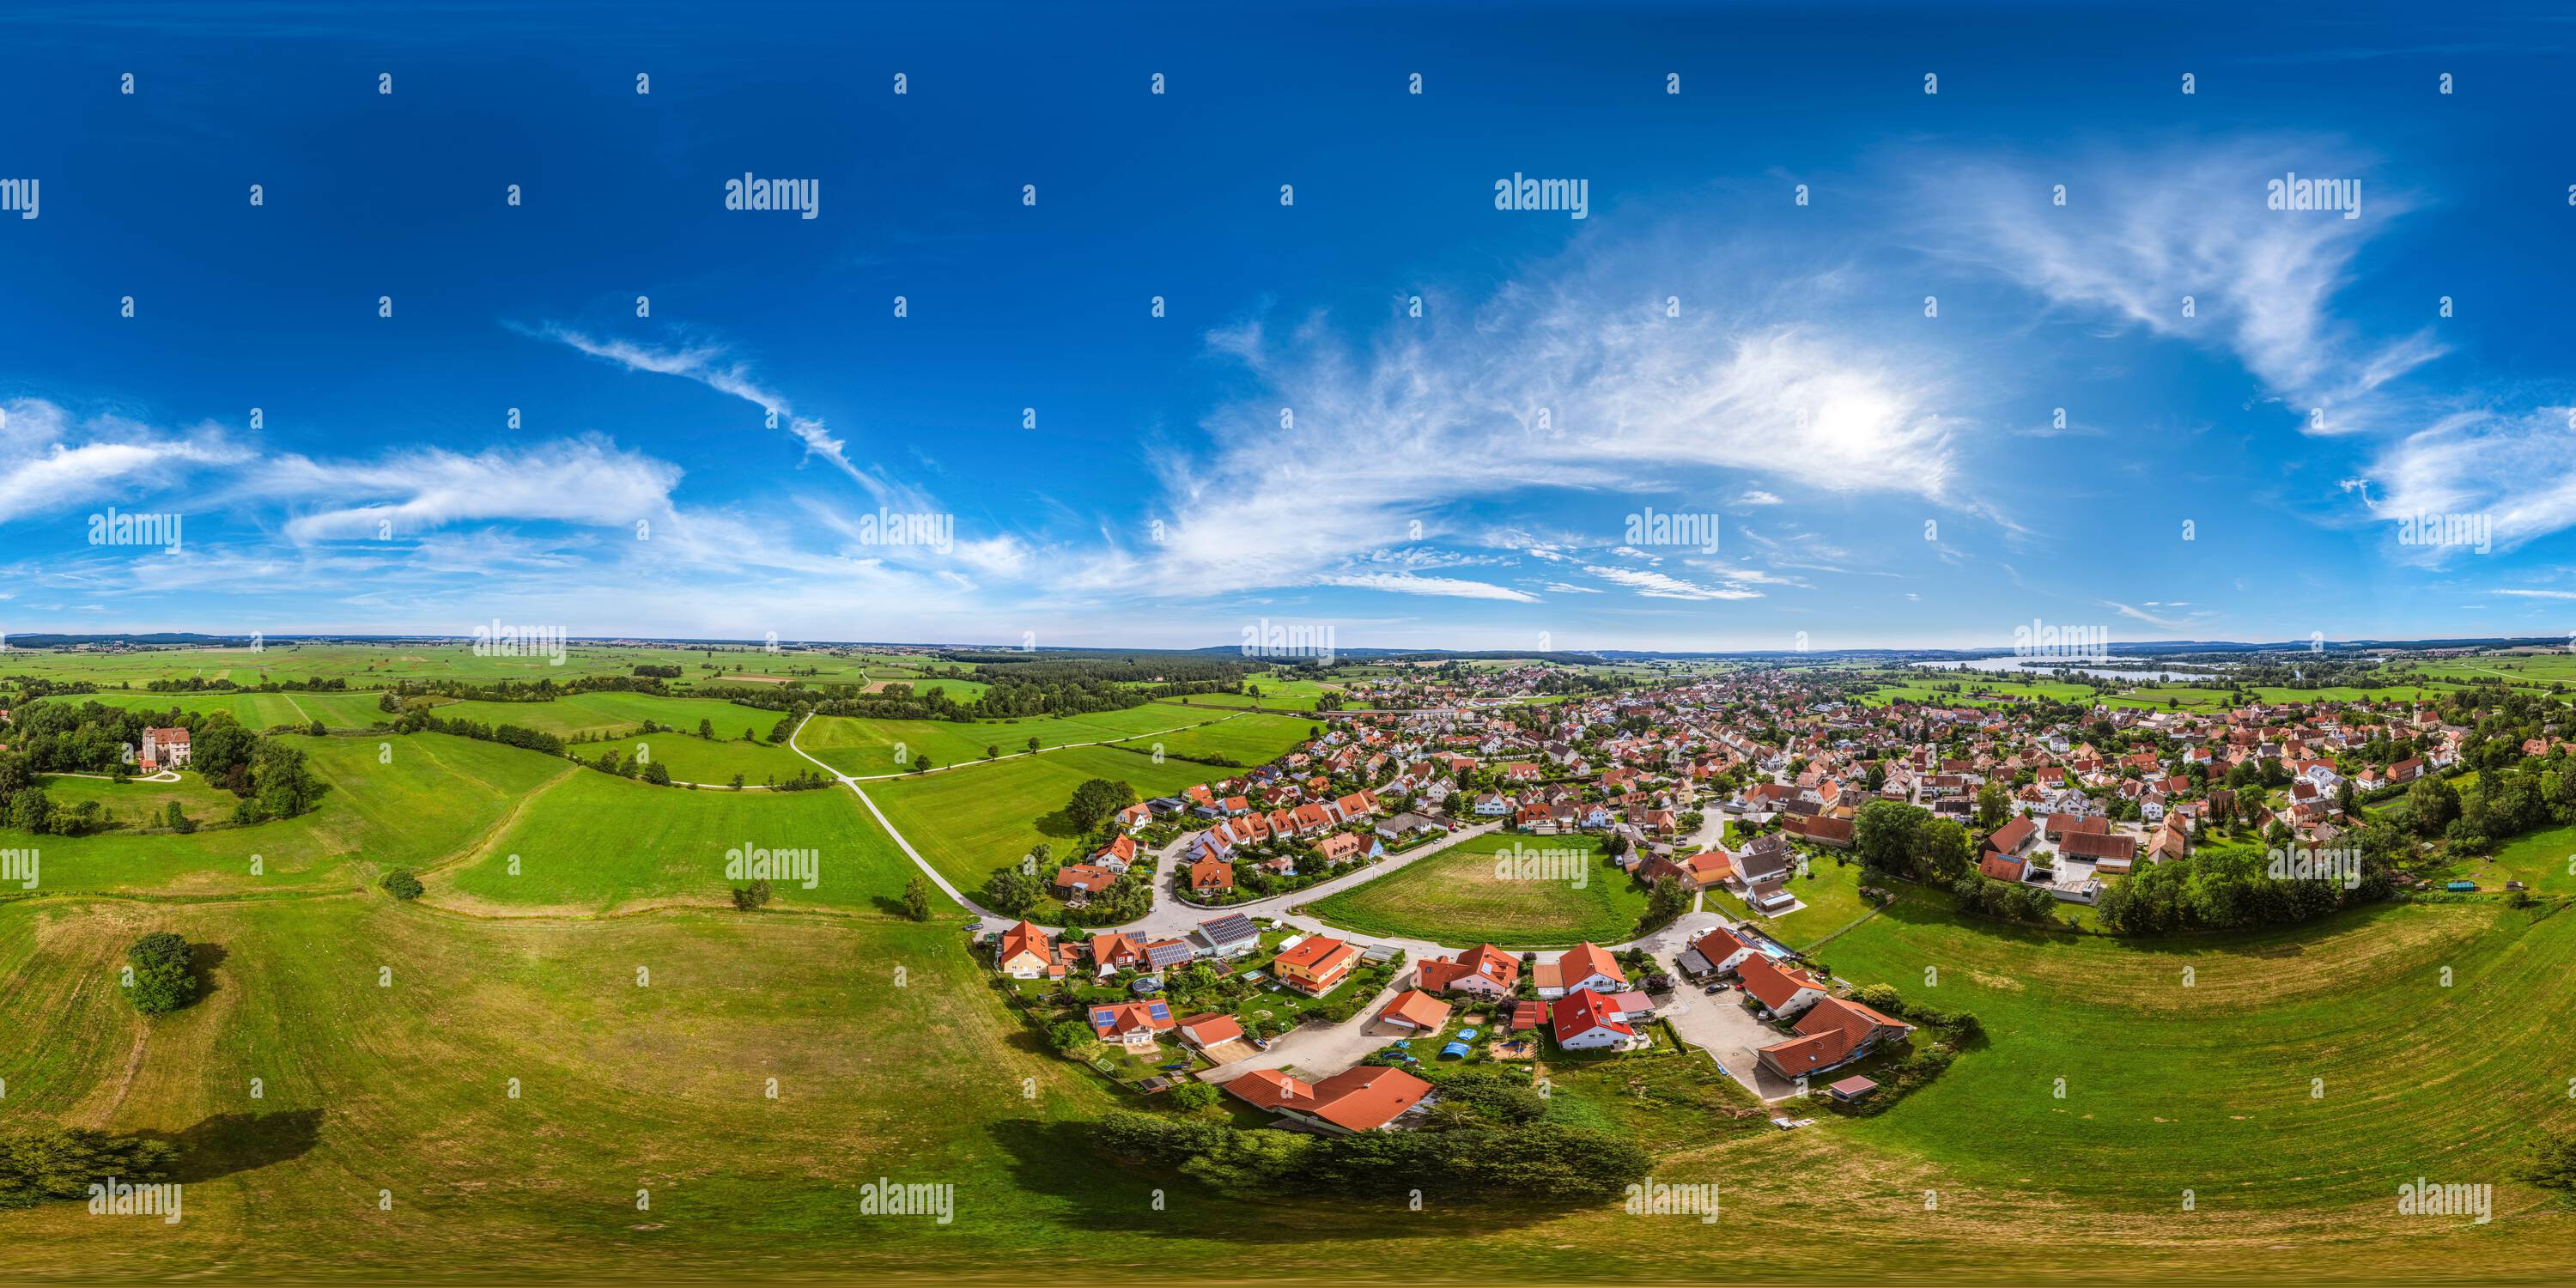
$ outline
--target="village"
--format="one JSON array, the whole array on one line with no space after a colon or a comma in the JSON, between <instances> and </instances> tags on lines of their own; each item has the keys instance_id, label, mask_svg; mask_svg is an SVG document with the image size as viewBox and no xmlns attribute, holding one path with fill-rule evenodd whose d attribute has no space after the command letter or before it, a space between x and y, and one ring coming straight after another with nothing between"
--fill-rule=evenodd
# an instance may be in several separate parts
<instances>
[{"instance_id":1,"label":"village","mask_svg":"<svg viewBox=\"0 0 2576 1288\"><path fill-rule=\"evenodd\" d=\"M1855 988L1776 929L1814 904L1841 899L1870 916L1898 880L1956 890L1961 906L2023 923L2088 917L2116 886L2221 837L2301 856L2335 855L2368 804L2459 766L2467 731L2418 701L2248 702L2218 711L2055 703L1876 703L1836 672L1750 669L1549 702L1528 701L1551 671L1530 665L1463 684L1364 680L1311 740L1270 764L1123 809L1109 841L1052 877L1075 900L1114 881L1154 881L1150 914L1121 929L1052 931L1028 920L984 919L990 960L1062 1049L1145 1093L1204 1105L1211 1087L1297 1130L1337 1134L1404 1127L1436 1106L1442 1070L1500 1064L1540 1080L1562 1063L1670 1055L1713 1062L1782 1126L1802 1125L1802 1103L1855 1112L1928 1076L1978 1024L1877 987ZM1563 856L1574 865L1523 874L1581 885L1588 854L1662 910L1621 941L1526 949L1459 935L1457 942L1334 924L1335 897L1445 851L1481 851L1509 838L1503 857Z\"/></svg>"}]
</instances>

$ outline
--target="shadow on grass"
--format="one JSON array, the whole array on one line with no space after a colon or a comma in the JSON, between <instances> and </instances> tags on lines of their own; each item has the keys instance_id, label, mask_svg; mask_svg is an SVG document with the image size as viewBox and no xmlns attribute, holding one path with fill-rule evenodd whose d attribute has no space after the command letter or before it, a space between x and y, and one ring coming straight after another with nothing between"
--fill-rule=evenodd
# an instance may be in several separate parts
<instances>
[{"instance_id":1,"label":"shadow on grass","mask_svg":"<svg viewBox=\"0 0 2576 1288\"><path fill-rule=\"evenodd\" d=\"M216 972L229 958L228 950L218 943L198 941L190 944L190 975L192 988L189 999L179 1010L185 1010L198 1006L220 989L221 985Z\"/></svg>"},{"instance_id":2,"label":"shadow on grass","mask_svg":"<svg viewBox=\"0 0 2576 1288\"><path fill-rule=\"evenodd\" d=\"M1085 833L1069 817L1065 810L1060 809L1035 819L1035 825L1042 835L1061 839L1079 837Z\"/></svg>"},{"instance_id":3,"label":"shadow on grass","mask_svg":"<svg viewBox=\"0 0 2576 1288\"><path fill-rule=\"evenodd\" d=\"M178 1132L140 1132L142 1138L168 1142L181 1148L171 1179L184 1183L199 1183L299 1158L319 1144L323 1110L309 1109L262 1114L232 1113L213 1116Z\"/></svg>"},{"instance_id":4,"label":"shadow on grass","mask_svg":"<svg viewBox=\"0 0 2576 1288\"><path fill-rule=\"evenodd\" d=\"M1325 1238L1367 1238L1453 1241L1458 1237L1497 1233L1572 1210L1565 1206L1499 1203L1480 1197L1475 1204L1442 1203L1437 1221L1409 1209L1405 1195L1342 1196L1301 1202L1265 1196L1258 1202L1226 1197L1174 1172L1146 1173L1119 1162L1094 1146L1090 1124L1078 1121L1045 1122L1025 1119L996 1122L986 1130L1009 1158L1021 1189L1055 1198L1068 1206L1071 1221L1082 1228L1264 1246L1306 1243Z\"/></svg>"}]
</instances>

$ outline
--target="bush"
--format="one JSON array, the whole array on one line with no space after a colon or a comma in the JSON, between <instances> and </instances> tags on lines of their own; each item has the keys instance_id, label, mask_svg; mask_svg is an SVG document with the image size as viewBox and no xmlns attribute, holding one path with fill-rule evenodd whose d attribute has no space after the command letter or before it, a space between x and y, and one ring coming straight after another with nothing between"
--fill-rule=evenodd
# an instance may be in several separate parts
<instances>
[{"instance_id":1,"label":"bush","mask_svg":"<svg viewBox=\"0 0 2576 1288\"><path fill-rule=\"evenodd\" d=\"M1170 1100L1175 1107L1195 1112L1211 1108L1218 1104L1221 1094L1217 1087L1203 1082L1191 1081L1173 1088L1169 1093Z\"/></svg>"},{"instance_id":2,"label":"bush","mask_svg":"<svg viewBox=\"0 0 2576 1288\"><path fill-rule=\"evenodd\" d=\"M772 897L771 885L764 879L756 879L747 887L734 887L730 892L736 910L751 911L767 906Z\"/></svg>"},{"instance_id":3,"label":"bush","mask_svg":"<svg viewBox=\"0 0 2576 1288\"><path fill-rule=\"evenodd\" d=\"M182 1008L195 998L197 985L192 972L193 948L184 938L172 932L157 932L146 936L129 948L128 999L143 1015L158 1016Z\"/></svg>"},{"instance_id":4,"label":"bush","mask_svg":"<svg viewBox=\"0 0 2576 1288\"><path fill-rule=\"evenodd\" d=\"M410 901L419 898L424 891L423 885L412 871L406 868L400 868L387 873L380 883L382 888L399 901Z\"/></svg>"}]
</instances>

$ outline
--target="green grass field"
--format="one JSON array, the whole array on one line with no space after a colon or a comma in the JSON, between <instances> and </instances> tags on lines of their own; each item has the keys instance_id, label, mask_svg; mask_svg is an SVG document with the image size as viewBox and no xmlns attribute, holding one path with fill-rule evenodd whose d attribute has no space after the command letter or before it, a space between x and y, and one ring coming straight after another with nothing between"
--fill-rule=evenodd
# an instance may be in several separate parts
<instances>
[{"instance_id":1,"label":"green grass field","mask_svg":"<svg viewBox=\"0 0 2576 1288\"><path fill-rule=\"evenodd\" d=\"M228 712L247 729L264 730L283 726L302 727L319 718L330 729L365 729L392 718L378 709L375 693L289 692L265 693L182 693L162 694L128 691L106 691L94 694L59 696L47 701L77 704L93 701L127 710L151 712Z\"/></svg>"},{"instance_id":2,"label":"green grass field","mask_svg":"<svg viewBox=\"0 0 2576 1288\"><path fill-rule=\"evenodd\" d=\"M940 768L985 759L989 749L1004 757L1026 752L1031 737L1048 747L1121 741L1144 735L1197 726L1228 718L1225 713L1196 713L1151 703L1136 707L1078 716L971 722L879 720L816 715L797 736L797 746L842 772L861 777L909 772L912 758L927 755Z\"/></svg>"},{"instance_id":3,"label":"green grass field","mask_svg":"<svg viewBox=\"0 0 2576 1288\"><path fill-rule=\"evenodd\" d=\"M1076 787L1094 777L1127 782L1143 797L1170 793L1223 774L1195 762L1173 759L1156 766L1150 757L1108 748L1072 748L954 771L865 784L869 794L890 821L947 879L971 895L996 869L1016 862L1039 842L1049 843L1058 858L1065 857L1079 834L1060 814Z\"/></svg>"},{"instance_id":4,"label":"green grass field","mask_svg":"<svg viewBox=\"0 0 2576 1288\"><path fill-rule=\"evenodd\" d=\"M306 815L245 826L214 826L190 835L110 831L83 837L42 836L0 829L0 841L41 850L44 892L110 891L158 895L257 897L285 890L363 884L384 868L426 865L472 846L522 798L553 777L591 772L520 749L432 734L403 737L294 738L330 789ZM159 785L81 780L80 792L94 792L124 818L167 796ZM213 792L192 774L182 776L184 806L203 823L225 793Z\"/></svg>"},{"instance_id":5,"label":"green grass field","mask_svg":"<svg viewBox=\"0 0 2576 1288\"><path fill-rule=\"evenodd\" d=\"M308 678L343 679L352 689L382 687L404 679L448 679L475 682L553 678L559 682L581 675L628 674L639 664L683 667L683 685L755 676L855 683L870 675L870 662L890 669L915 667L928 659L911 655L785 651L771 655L756 645L714 645L698 648L617 646L569 642L560 665L543 656L478 656L470 643L428 644L414 642L377 644L272 642L259 649L153 649L118 652L11 649L0 655L0 674L90 680L104 687L128 685L138 688L153 678L229 679L243 685Z\"/></svg>"},{"instance_id":6,"label":"green grass field","mask_svg":"<svg viewBox=\"0 0 2576 1288\"><path fill-rule=\"evenodd\" d=\"M1791 948L1803 949L1850 925L1869 911L1858 892L1860 867L1855 863L1847 865L1822 856L1811 858L1808 876L1793 876L1786 885L1803 905L1778 917L1759 913L1722 886L1704 892L1704 906L1740 920L1747 920Z\"/></svg>"},{"instance_id":7,"label":"green grass field","mask_svg":"<svg viewBox=\"0 0 2576 1288\"><path fill-rule=\"evenodd\" d=\"M730 882L725 874L730 850L813 850L815 886L773 877L774 907L888 911L915 869L845 788L783 793L662 788L590 771L578 771L526 799L505 828L466 860L430 878L431 900L481 911L532 909L568 913L600 913L675 902L729 907Z\"/></svg>"},{"instance_id":8,"label":"green grass field","mask_svg":"<svg viewBox=\"0 0 2576 1288\"><path fill-rule=\"evenodd\" d=\"M2139 946L2098 938L1973 926L1909 900L1836 941L1821 954L1838 974L1978 1014L1991 1040L1926 1090L1860 1127L1855 1136L1990 1185L2041 1183L2069 1199L2122 1212L2178 1214L2185 1189L2214 1211L2393 1206L2397 1185L2420 1176L2503 1181L2541 1122L2576 1122L2555 1015L2576 1000L2576 916L2512 912L2492 903L2389 907L2343 915L2325 926Z\"/></svg>"},{"instance_id":9,"label":"green grass field","mask_svg":"<svg viewBox=\"0 0 2576 1288\"><path fill-rule=\"evenodd\" d=\"M439 704L432 713L443 719L468 719L495 726L516 725L578 742L572 750L589 760L612 748L625 758L641 757L664 764L678 781L727 786L737 772L752 786L794 777L813 767L786 746L765 741L782 714L726 701L615 692L592 692L545 702L511 703L468 701ZM645 735L639 732L647 720L670 727L676 732ZM714 726L712 739L696 736L701 722Z\"/></svg>"},{"instance_id":10,"label":"green grass field","mask_svg":"<svg viewBox=\"0 0 2576 1288\"><path fill-rule=\"evenodd\" d=\"M1246 686L1260 690L1259 695L1227 693L1190 694L1185 697L1159 700L1169 705L1229 707L1260 707L1275 710L1314 711L1321 695L1337 691L1339 687L1312 680L1289 680L1265 671L1245 678Z\"/></svg>"},{"instance_id":11,"label":"green grass field","mask_svg":"<svg viewBox=\"0 0 2576 1288\"><path fill-rule=\"evenodd\" d=\"M1580 835L1530 836L1497 832L1472 838L1380 878L1306 905L1305 911L1333 925L1365 933L1417 938L1453 947L1492 942L1507 948L1565 947L1586 940L1607 944L1633 939L1648 902L1644 891L1607 861L1596 838ZM1582 856L1584 882L1580 889L1570 880L1501 879L1497 874L1497 856L1514 851L1568 851Z\"/></svg>"},{"instance_id":12,"label":"green grass field","mask_svg":"<svg viewBox=\"0 0 2576 1288\"><path fill-rule=\"evenodd\" d=\"M1116 745L1150 751L1157 748L1167 757L1203 760L1213 757L1251 768L1266 764L1305 742L1318 725L1312 721L1257 712L1247 712L1222 720L1173 733L1154 735L1123 742Z\"/></svg>"}]
</instances>

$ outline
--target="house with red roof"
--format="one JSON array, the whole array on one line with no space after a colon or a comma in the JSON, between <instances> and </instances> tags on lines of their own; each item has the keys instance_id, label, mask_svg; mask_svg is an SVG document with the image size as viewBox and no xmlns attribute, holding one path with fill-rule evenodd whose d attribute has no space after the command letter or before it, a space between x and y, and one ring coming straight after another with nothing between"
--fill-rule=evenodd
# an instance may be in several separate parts
<instances>
[{"instance_id":1,"label":"house with red roof","mask_svg":"<svg viewBox=\"0 0 2576 1288\"><path fill-rule=\"evenodd\" d=\"M1003 930L999 938L996 950L996 970L1019 979L1061 979L1067 974L1069 954L1041 928L1025 920Z\"/></svg>"},{"instance_id":2,"label":"house with red roof","mask_svg":"<svg viewBox=\"0 0 2576 1288\"><path fill-rule=\"evenodd\" d=\"M1715 927L1694 941L1679 959L1684 970L1694 974L1723 973L1734 969L1748 957L1757 954L1753 944L1728 927Z\"/></svg>"},{"instance_id":3,"label":"house with red roof","mask_svg":"<svg viewBox=\"0 0 2576 1288\"><path fill-rule=\"evenodd\" d=\"M1765 955L1757 953L1744 959L1736 968L1744 991L1777 1017L1785 1019L1800 1013L1827 995L1825 981L1802 969L1781 967Z\"/></svg>"},{"instance_id":4,"label":"house with red roof","mask_svg":"<svg viewBox=\"0 0 2576 1288\"><path fill-rule=\"evenodd\" d=\"M1381 1012L1379 1017L1382 1022L1417 1033L1436 1032L1446 1024L1452 1010L1451 1005L1417 989L1405 992L1389 1003Z\"/></svg>"},{"instance_id":5,"label":"house with red roof","mask_svg":"<svg viewBox=\"0 0 2576 1288\"><path fill-rule=\"evenodd\" d=\"M1496 999L1509 995L1516 985L1520 971L1520 960L1491 944L1485 944L1449 959L1425 959L1416 965L1416 986L1432 993L1455 992Z\"/></svg>"},{"instance_id":6,"label":"house with red roof","mask_svg":"<svg viewBox=\"0 0 2576 1288\"><path fill-rule=\"evenodd\" d=\"M1359 952L1346 942L1320 934L1304 936L1281 951L1274 959L1273 972L1282 984L1313 996L1322 996L1345 979L1359 959Z\"/></svg>"},{"instance_id":7,"label":"house with red roof","mask_svg":"<svg viewBox=\"0 0 2576 1288\"><path fill-rule=\"evenodd\" d=\"M1235 885L1232 864L1225 858L1212 854L1193 863L1190 870L1191 889L1199 895L1219 895L1231 893Z\"/></svg>"},{"instance_id":8,"label":"house with red roof","mask_svg":"<svg viewBox=\"0 0 2576 1288\"><path fill-rule=\"evenodd\" d=\"M1759 1049L1757 1056L1761 1065L1779 1076L1792 1079L1810 1077L1862 1057L1881 1042L1911 1033L1912 1027L1860 1003L1830 996L1818 1000L1795 1025L1797 1037Z\"/></svg>"},{"instance_id":9,"label":"house with red roof","mask_svg":"<svg viewBox=\"0 0 2576 1288\"><path fill-rule=\"evenodd\" d=\"M1093 854L1089 859L1092 865L1114 873L1123 873L1137 861L1138 849L1135 839L1131 836L1122 834Z\"/></svg>"},{"instance_id":10,"label":"house with red roof","mask_svg":"<svg viewBox=\"0 0 2576 1288\"><path fill-rule=\"evenodd\" d=\"M1088 1012L1090 1022L1100 1040L1137 1048L1148 1048L1157 1044L1159 1032L1173 1028L1175 1024L1166 1001L1154 1000L1093 1005Z\"/></svg>"},{"instance_id":11,"label":"house with red roof","mask_svg":"<svg viewBox=\"0 0 2576 1288\"><path fill-rule=\"evenodd\" d=\"M1069 905L1078 906L1087 901L1090 895L1106 889L1115 881L1117 875L1103 868L1087 864L1067 864L1058 870L1053 880L1054 892Z\"/></svg>"},{"instance_id":12,"label":"house with red roof","mask_svg":"<svg viewBox=\"0 0 2576 1288\"><path fill-rule=\"evenodd\" d=\"M1560 1048L1570 1050L1628 1050L1652 1044L1651 1040L1630 1025L1617 1005L1608 996L1589 988L1578 988L1555 1001L1551 1011L1552 1034Z\"/></svg>"},{"instance_id":13,"label":"house with red roof","mask_svg":"<svg viewBox=\"0 0 2576 1288\"><path fill-rule=\"evenodd\" d=\"M1630 983L1608 951L1585 941L1553 961L1538 963L1532 975L1537 993L1542 1000L1555 1000L1581 988L1607 993L1627 990Z\"/></svg>"},{"instance_id":14,"label":"house with red roof","mask_svg":"<svg viewBox=\"0 0 2576 1288\"><path fill-rule=\"evenodd\" d=\"M1385 1128L1427 1100L1433 1088L1429 1082L1400 1069L1360 1064L1312 1085L1280 1070L1257 1069L1224 1083L1225 1090L1260 1109L1277 1113L1332 1134L1352 1134Z\"/></svg>"},{"instance_id":15,"label":"house with red roof","mask_svg":"<svg viewBox=\"0 0 2576 1288\"><path fill-rule=\"evenodd\" d=\"M1201 1050L1230 1041L1242 1039L1245 1033L1234 1017L1223 1013L1211 1012L1189 1017L1179 1022L1177 1032L1184 1042Z\"/></svg>"}]
</instances>

